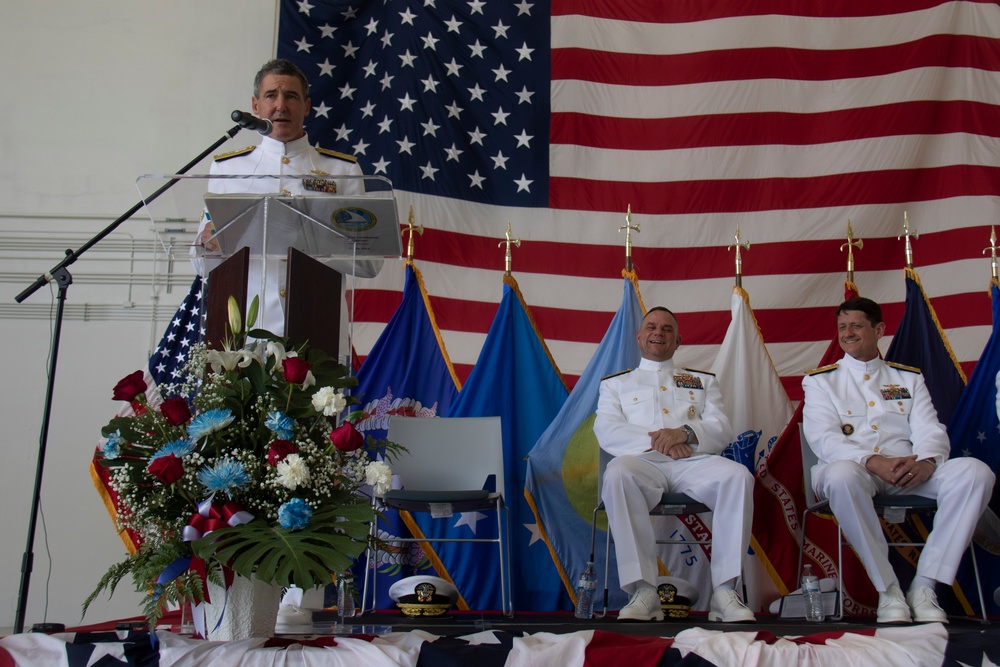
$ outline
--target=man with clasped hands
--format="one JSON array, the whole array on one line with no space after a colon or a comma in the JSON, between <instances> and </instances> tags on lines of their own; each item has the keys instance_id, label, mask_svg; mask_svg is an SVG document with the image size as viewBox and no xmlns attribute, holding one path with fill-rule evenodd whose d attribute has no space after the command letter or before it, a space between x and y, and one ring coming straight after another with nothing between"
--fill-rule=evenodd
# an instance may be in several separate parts
<instances>
[{"instance_id":1,"label":"man with clasped hands","mask_svg":"<svg viewBox=\"0 0 1000 667\"><path fill-rule=\"evenodd\" d=\"M711 573L714 590L710 604L709 621L754 622L754 616L734 590L750 540L753 478L746 467L717 455L732 441L732 428L724 412L721 393L713 374L675 367L673 357L681 342L677 320L670 310L657 306L646 314L636 335L642 357L638 368L602 380L594 431L601 448L614 457L605 470L602 493L610 528L616 546L619 578L623 590L632 597L620 612L617 620L638 622L664 620L657 589L658 571L654 531L649 511L658 504L664 492L683 492L714 509Z\"/></svg>"}]
</instances>

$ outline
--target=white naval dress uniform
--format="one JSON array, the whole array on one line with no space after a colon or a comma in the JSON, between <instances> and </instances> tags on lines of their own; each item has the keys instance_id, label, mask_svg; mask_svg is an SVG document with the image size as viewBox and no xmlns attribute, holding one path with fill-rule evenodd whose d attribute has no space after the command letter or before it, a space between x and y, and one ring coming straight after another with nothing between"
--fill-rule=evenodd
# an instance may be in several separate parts
<instances>
[{"instance_id":1,"label":"white naval dress uniform","mask_svg":"<svg viewBox=\"0 0 1000 667\"><path fill-rule=\"evenodd\" d=\"M320 151L310 145L307 136L286 143L264 136L258 146L217 156L210 169L211 175L228 175L311 176L313 181L296 178L278 179L213 179L209 181L208 192L223 194L265 194L283 192L295 195L310 192L312 187L323 187L322 191L330 191L328 176L362 176L362 170L351 156ZM269 259L266 266L265 287L260 299L262 317L256 325L279 335L283 335L284 323L283 293L286 279L286 262L282 259ZM382 265L382 259L358 261L353 267L351 260L335 259L325 263L344 274L367 278L377 275ZM333 179L336 194L360 194L364 191L362 179ZM260 267L252 261L248 283L248 305L255 294L259 294L262 277ZM198 248L192 247L191 253L197 272L204 276L204 263L198 256ZM201 238L202 232L210 221L206 213L202 220L197 238Z\"/></svg>"},{"instance_id":2,"label":"white naval dress uniform","mask_svg":"<svg viewBox=\"0 0 1000 667\"><path fill-rule=\"evenodd\" d=\"M898 581L888 559L888 545L871 500L875 494L913 494L937 499L938 508L933 527L918 561L917 574L948 584L953 583L961 557L968 545L977 522L989 500L995 477L987 465L972 457L949 458L950 446L945 427L939 421L920 370L876 360L864 362L847 355L837 364L815 370L804 377L803 434L820 461L813 469L813 487L819 497L828 499L843 532L859 556L875 588L881 593ZM895 457L915 454L918 460L930 459L938 466L930 478L921 485L905 489L893 486L866 470L865 463L872 455Z\"/></svg>"},{"instance_id":3,"label":"white naval dress uniform","mask_svg":"<svg viewBox=\"0 0 1000 667\"><path fill-rule=\"evenodd\" d=\"M748 548L752 519L753 477L743 465L717 456L732 440L732 428L724 412L721 392L713 374L677 368L671 360L661 362L642 359L637 369L602 381L594 431L601 448L614 457L604 473L602 495L616 548L620 584L631 595L640 581L656 587L658 574L654 529L649 513L666 491L686 493L713 509L712 582L715 587L740 575L743 557ZM695 452L690 458L676 460L652 450L650 432L665 428L676 428L688 424L697 436L698 444L691 445Z\"/></svg>"}]
</instances>

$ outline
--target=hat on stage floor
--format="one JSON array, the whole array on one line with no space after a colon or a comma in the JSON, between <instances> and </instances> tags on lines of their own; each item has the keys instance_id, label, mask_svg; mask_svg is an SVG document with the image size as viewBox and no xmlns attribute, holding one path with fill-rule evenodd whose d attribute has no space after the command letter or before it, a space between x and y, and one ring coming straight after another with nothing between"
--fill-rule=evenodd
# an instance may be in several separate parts
<instances>
[{"instance_id":1,"label":"hat on stage floor","mask_svg":"<svg viewBox=\"0 0 1000 667\"><path fill-rule=\"evenodd\" d=\"M692 584L683 578L668 576L660 576L658 580L658 591L662 610L666 618L687 618L692 607L696 604L699 597L698 589Z\"/></svg>"},{"instance_id":2,"label":"hat on stage floor","mask_svg":"<svg viewBox=\"0 0 1000 667\"><path fill-rule=\"evenodd\" d=\"M389 594L390 598L394 600L404 615L411 617L430 617L443 615L458 600L458 591L452 583L438 577L417 575L405 578L395 583L390 587Z\"/></svg>"}]
</instances>

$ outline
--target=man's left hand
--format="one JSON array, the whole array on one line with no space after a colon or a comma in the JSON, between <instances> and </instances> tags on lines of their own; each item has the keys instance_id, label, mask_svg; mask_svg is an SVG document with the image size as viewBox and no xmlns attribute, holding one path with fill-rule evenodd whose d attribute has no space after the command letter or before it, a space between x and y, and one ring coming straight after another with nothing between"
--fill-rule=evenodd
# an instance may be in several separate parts
<instances>
[{"instance_id":1,"label":"man's left hand","mask_svg":"<svg viewBox=\"0 0 1000 667\"><path fill-rule=\"evenodd\" d=\"M679 428L664 428L657 431L651 432L649 434L651 438L651 449L661 453L674 459L678 459L690 457L693 453L693 449L687 444L687 433L683 430Z\"/></svg>"},{"instance_id":2,"label":"man's left hand","mask_svg":"<svg viewBox=\"0 0 1000 667\"><path fill-rule=\"evenodd\" d=\"M892 483L897 486L905 489L917 486L928 480L934 472L936 468L934 464L928 460L922 460L918 461L909 457L905 457L903 462L895 472L895 476Z\"/></svg>"}]
</instances>

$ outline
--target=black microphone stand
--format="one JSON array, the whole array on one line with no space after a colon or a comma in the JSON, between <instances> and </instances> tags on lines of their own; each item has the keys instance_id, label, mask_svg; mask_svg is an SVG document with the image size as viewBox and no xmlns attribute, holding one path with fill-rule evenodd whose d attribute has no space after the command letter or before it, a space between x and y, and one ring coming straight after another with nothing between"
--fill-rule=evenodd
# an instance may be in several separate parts
<instances>
[{"instance_id":1,"label":"black microphone stand","mask_svg":"<svg viewBox=\"0 0 1000 667\"><path fill-rule=\"evenodd\" d=\"M138 202L76 251L69 249L65 251L66 257L49 272L42 275L16 297L16 302L21 303L50 280L58 284L57 307L51 343L51 363L48 369L46 390L35 475L26 547L22 561L20 585L14 630L17 634L23 632L30 578L33 564L33 548L41 490L42 476L46 451L55 379L56 366L67 290L72 283L72 277L67 268L88 250L106 237L145 205L154 200L180 180L176 177L167 182L149 196ZM185 173L242 129L242 125L237 125L179 170L177 174Z\"/></svg>"}]
</instances>

